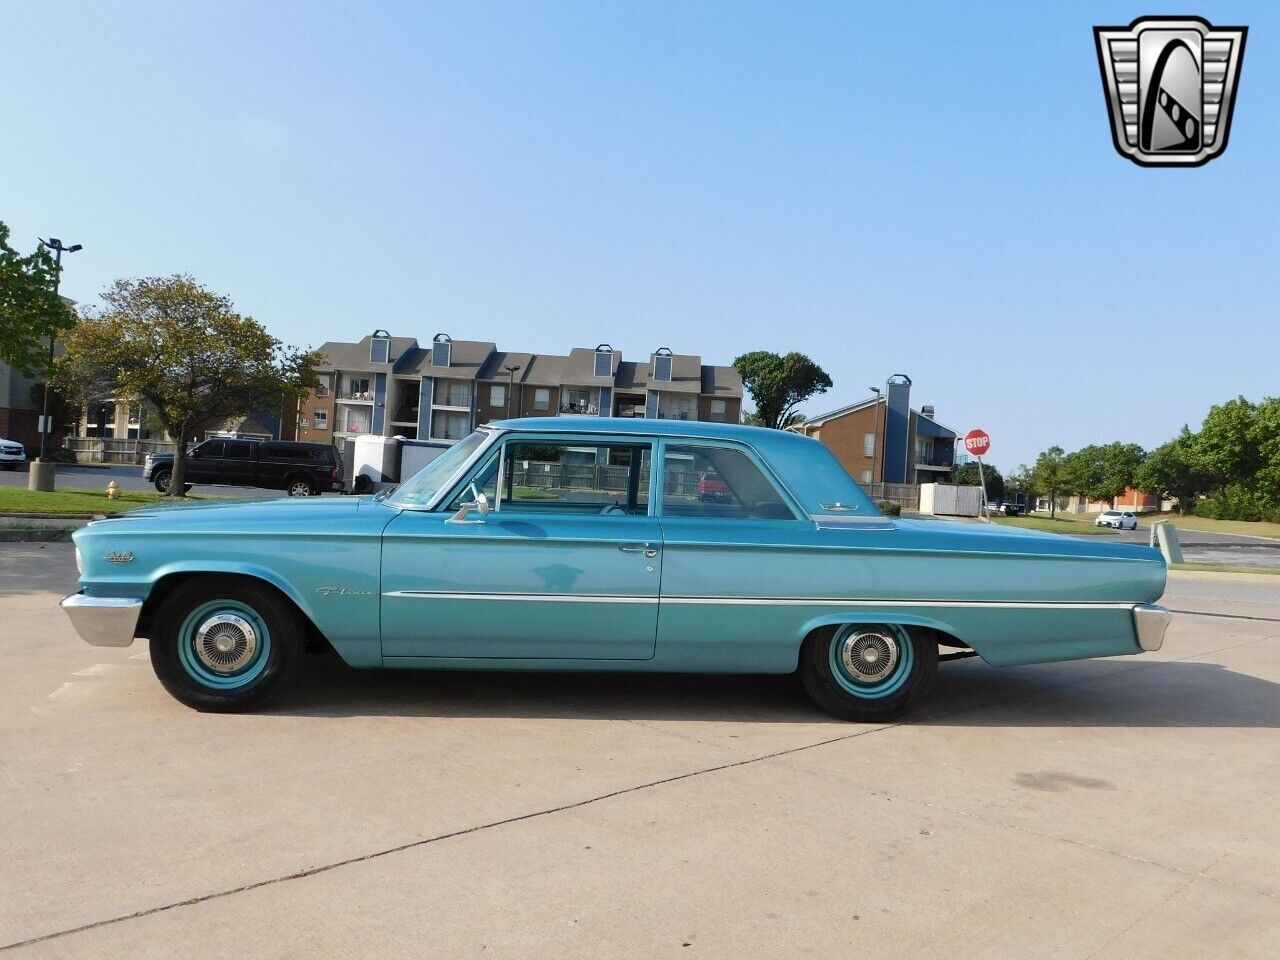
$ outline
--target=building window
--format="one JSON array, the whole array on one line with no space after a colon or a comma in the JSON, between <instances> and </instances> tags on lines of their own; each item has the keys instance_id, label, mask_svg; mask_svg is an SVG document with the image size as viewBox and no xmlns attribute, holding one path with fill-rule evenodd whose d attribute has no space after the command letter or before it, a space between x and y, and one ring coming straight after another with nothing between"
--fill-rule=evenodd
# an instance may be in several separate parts
<instances>
[{"instance_id":1,"label":"building window","mask_svg":"<svg viewBox=\"0 0 1280 960\"><path fill-rule=\"evenodd\" d=\"M385 364L389 362L389 353L390 341L386 331L378 330L373 335L370 344L370 363L375 364Z\"/></svg>"},{"instance_id":2,"label":"building window","mask_svg":"<svg viewBox=\"0 0 1280 960\"><path fill-rule=\"evenodd\" d=\"M313 416L314 429L327 429L328 423L326 410L315 410Z\"/></svg>"},{"instance_id":3,"label":"building window","mask_svg":"<svg viewBox=\"0 0 1280 960\"><path fill-rule=\"evenodd\" d=\"M599 411L592 399L593 391L589 389L573 388L562 392L560 412L572 414L595 414Z\"/></svg>"},{"instance_id":4,"label":"building window","mask_svg":"<svg viewBox=\"0 0 1280 960\"><path fill-rule=\"evenodd\" d=\"M489 406L499 408L506 406L506 385L491 385L489 393Z\"/></svg>"},{"instance_id":5,"label":"building window","mask_svg":"<svg viewBox=\"0 0 1280 960\"><path fill-rule=\"evenodd\" d=\"M547 388L536 388L534 396L534 407L535 411L548 411L550 408L550 390Z\"/></svg>"},{"instance_id":6,"label":"building window","mask_svg":"<svg viewBox=\"0 0 1280 960\"><path fill-rule=\"evenodd\" d=\"M872 478L873 476L871 469L863 469L861 479L863 484L869 484L873 482Z\"/></svg>"},{"instance_id":7,"label":"building window","mask_svg":"<svg viewBox=\"0 0 1280 960\"><path fill-rule=\"evenodd\" d=\"M594 375L597 377L612 377L612 366L613 352L611 347L606 344L601 344L596 349L594 361Z\"/></svg>"},{"instance_id":8,"label":"building window","mask_svg":"<svg viewBox=\"0 0 1280 960\"><path fill-rule=\"evenodd\" d=\"M863 455L866 457L874 457L876 449L876 434L873 432L864 433Z\"/></svg>"},{"instance_id":9,"label":"building window","mask_svg":"<svg viewBox=\"0 0 1280 960\"><path fill-rule=\"evenodd\" d=\"M348 399L371 400L372 396L370 385L370 379L367 377L348 377L345 398Z\"/></svg>"},{"instance_id":10,"label":"building window","mask_svg":"<svg viewBox=\"0 0 1280 960\"><path fill-rule=\"evenodd\" d=\"M470 432L470 418L468 414L459 412L442 412L435 414L432 418L432 439L460 440Z\"/></svg>"},{"instance_id":11,"label":"building window","mask_svg":"<svg viewBox=\"0 0 1280 960\"><path fill-rule=\"evenodd\" d=\"M746 453L731 448L693 445L667 445L665 455L661 509L663 517L696 517L701 518L793 520L796 516L778 491Z\"/></svg>"},{"instance_id":12,"label":"building window","mask_svg":"<svg viewBox=\"0 0 1280 960\"><path fill-rule=\"evenodd\" d=\"M713 399L710 404L710 420L714 422L723 422L726 420L727 404L725 400L717 399Z\"/></svg>"},{"instance_id":13,"label":"building window","mask_svg":"<svg viewBox=\"0 0 1280 960\"><path fill-rule=\"evenodd\" d=\"M462 407L469 408L471 403L470 382L459 380L438 380L436 384L434 405L445 407Z\"/></svg>"},{"instance_id":14,"label":"building window","mask_svg":"<svg viewBox=\"0 0 1280 960\"><path fill-rule=\"evenodd\" d=\"M329 394L329 387L327 379L320 379L315 391L315 395L318 397L327 397Z\"/></svg>"}]
</instances>

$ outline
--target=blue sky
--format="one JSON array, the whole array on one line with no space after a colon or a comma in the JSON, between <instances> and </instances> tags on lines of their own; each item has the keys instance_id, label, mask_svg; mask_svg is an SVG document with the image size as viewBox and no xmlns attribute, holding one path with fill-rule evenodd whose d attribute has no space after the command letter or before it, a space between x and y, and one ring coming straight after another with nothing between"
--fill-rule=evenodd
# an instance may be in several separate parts
<instances>
[{"instance_id":1,"label":"blue sky","mask_svg":"<svg viewBox=\"0 0 1280 960\"><path fill-rule=\"evenodd\" d=\"M67 265L64 292L88 302L115 277L190 272L291 343L357 338L377 326L426 339L438 331L549 353L606 340L635 358L663 345L721 363L748 349L804 350L833 374L835 389L807 405L810 414L860 398L892 372L913 377L915 404L932 402L948 426L987 428L1000 467L1030 460L1043 447L1125 439L1153 447L1222 398L1278 394L1280 11L1272 4L1198 4L1190 11L1115 4L705 4L456 5L6 4L0 54L7 82L0 104L0 214L22 247L42 233L86 245ZM1112 150L1090 27L1180 11L1251 28L1228 151L1196 170L1142 170Z\"/></svg>"}]
</instances>

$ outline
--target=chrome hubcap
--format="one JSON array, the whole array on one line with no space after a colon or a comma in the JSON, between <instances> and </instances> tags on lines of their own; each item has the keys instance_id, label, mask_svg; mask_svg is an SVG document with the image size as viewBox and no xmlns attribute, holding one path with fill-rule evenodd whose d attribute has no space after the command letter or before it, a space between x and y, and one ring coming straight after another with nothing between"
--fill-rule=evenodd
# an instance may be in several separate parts
<instances>
[{"instance_id":1,"label":"chrome hubcap","mask_svg":"<svg viewBox=\"0 0 1280 960\"><path fill-rule=\"evenodd\" d=\"M840 656L842 664L850 677L862 683L875 683L890 675L898 664L901 652L897 639L890 634L872 630L862 630L849 635L841 645Z\"/></svg>"},{"instance_id":2,"label":"chrome hubcap","mask_svg":"<svg viewBox=\"0 0 1280 960\"><path fill-rule=\"evenodd\" d=\"M214 672L221 674L234 673L251 661L258 646L258 637L251 623L242 617L227 612L209 618L200 625L195 638L195 651L202 664Z\"/></svg>"},{"instance_id":3,"label":"chrome hubcap","mask_svg":"<svg viewBox=\"0 0 1280 960\"><path fill-rule=\"evenodd\" d=\"M291 496L309 496L310 491L306 484L299 483L295 483L290 490Z\"/></svg>"}]
</instances>

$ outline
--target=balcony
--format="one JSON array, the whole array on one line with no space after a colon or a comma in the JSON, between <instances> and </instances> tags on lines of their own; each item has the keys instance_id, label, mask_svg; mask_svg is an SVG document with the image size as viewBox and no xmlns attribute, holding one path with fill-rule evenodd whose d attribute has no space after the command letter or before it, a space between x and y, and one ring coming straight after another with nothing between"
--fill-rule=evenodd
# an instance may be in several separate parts
<instances>
[{"instance_id":1,"label":"balcony","mask_svg":"<svg viewBox=\"0 0 1280 960\"><path fill-rule=\"evenodd\" d=\"M580 415L599 416L599 409L597 404L593 402L584 403L571 401L565 401L560 404L559 411L561 415Z\"/></svg>"},{"instance_id":2,"label":"balcony","mask_svg":"<svg viewBox=\"0 0 1280 960\"><path fill-rule=\"evenodd\" d=\"M338 394L336 398L339 402L345 402L372 403L374 398L372 391L343 391Z\"/></svg>"}]
</instances>

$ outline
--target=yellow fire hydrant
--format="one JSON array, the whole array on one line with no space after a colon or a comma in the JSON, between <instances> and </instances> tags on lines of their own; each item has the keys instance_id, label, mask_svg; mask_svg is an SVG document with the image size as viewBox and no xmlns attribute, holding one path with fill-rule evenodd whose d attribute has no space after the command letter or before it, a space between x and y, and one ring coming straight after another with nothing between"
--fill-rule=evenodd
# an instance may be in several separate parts
<instances>
[{"instance_id":1,"label":"yellow fire hydrant","mask_svg":"<svg viewBox=\"0 0 1280 960\"><path fill-rule=\"evenodd\" d=\"M118 483L114 478L107 484L106 493L109 499L113 500L117 498L120 488Z\"/></svg>"}]
</instances>

